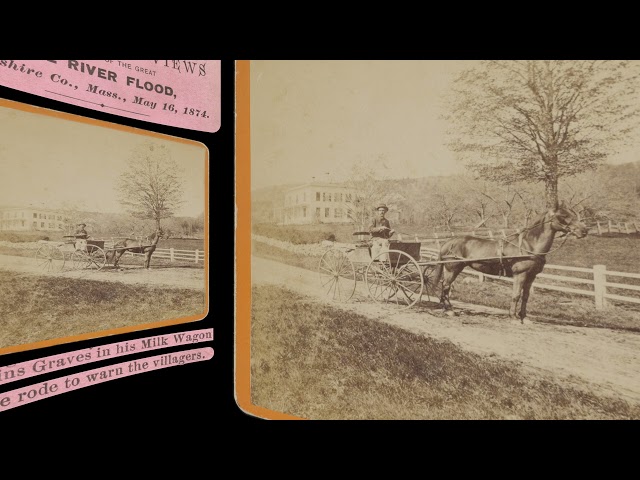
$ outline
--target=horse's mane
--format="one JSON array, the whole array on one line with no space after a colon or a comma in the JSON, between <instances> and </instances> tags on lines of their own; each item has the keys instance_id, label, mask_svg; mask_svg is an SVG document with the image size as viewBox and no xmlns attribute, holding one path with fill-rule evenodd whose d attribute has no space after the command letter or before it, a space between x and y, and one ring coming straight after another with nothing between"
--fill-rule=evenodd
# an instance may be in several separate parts
<instances>
[{"instance_id":1,"label":"horse's mane","mask_svg":"<svg viewBox=\"0 0 640 480\"><path fill-rule=\"evenodd\" d=\"M537 237L542 233L544 229L544 225L546 222L546 218L548 211L537 216L530 227L526 227L526 231L525 236L526 237L530 236Z\"/></svg>"}]
</instances>

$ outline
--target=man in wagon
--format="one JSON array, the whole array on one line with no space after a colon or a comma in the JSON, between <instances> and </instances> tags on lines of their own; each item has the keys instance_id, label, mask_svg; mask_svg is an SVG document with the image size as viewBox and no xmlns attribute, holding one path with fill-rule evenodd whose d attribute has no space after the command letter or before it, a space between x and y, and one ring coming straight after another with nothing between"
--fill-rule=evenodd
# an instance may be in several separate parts
<instances>
[{"instance_id":1,"label":"man in wagon","mask_svg":"<svg viewBox=\"0 0 640 480\"><path fill-rule=\"evenodd\" d=\"M376 257L381 251L388 250L390 245L389 238L396 232L391 228L389 220L385 218L385 215L389 210L386 204L381 204L376 207L377 217L374 217L370 226L369 227L369 231L372 237L372 242L371 255L372 259L376 259ZM388 255L384 255L376 260L388 260Z\"/></svg>"},{"instance_id":2,"label":"man in wagon","mask_svg":"<svg viewBox=\"0 0 640 480\"><path fill-rule=\"evenodd\" d=\"M75 250L81 250L86 251L87 247L87 240L89 236L85 229L86 225L85 223L78 223L76 226L76 230L74 234L75 240Z\"/></svg>"},{"instance_id":3,"label":"man in wagon","mask_svg":"<svg viewBox=\"0 0 640 480\"><path fill-rule=\"evenodd\" d=\"M86 230L85 231L86 224L84 223L78 223L76 226L77 228L74 235L77 239L82 239L86 240L88 238L88 234Z\"/></svg>"}]
</instances>

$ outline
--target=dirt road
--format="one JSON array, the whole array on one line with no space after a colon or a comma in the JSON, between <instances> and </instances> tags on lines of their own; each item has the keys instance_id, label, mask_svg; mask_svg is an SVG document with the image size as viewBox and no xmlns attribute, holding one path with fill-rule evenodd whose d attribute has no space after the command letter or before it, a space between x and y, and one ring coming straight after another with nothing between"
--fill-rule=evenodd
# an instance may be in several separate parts
<instances>
[{"instance_id":1,"label":"dirt road","mask_svg":"<svg viewBox=\"0 0 640 480\"><path fill-rule=\"evenodd\" d=\"M452 302L458 313L455 317L444 316L433 302L423 300L422 304L400 312L394 312L374 302L359 285L353 298L347 303L339 304L332 301L322 294L318 273L286 265L253 256L252 261L252 284L278 284L322 302L390 324L396 325L414 333L450 341L462 348L486 356L503 358L517 363L521 368L569 386L586 389L599 394L619 397L633 403L640 403L640 334L607 329L551 325L537 322L531 317L532 322L525 325L506 319L506 311Z\"/></svg>"},{"instance_id":2,"label":"dirt road","mask_svg":"<svg viewBox=\"0 0 640 480\"><path fill-rule=\"evenodd\" d=\"M39 268L35 258L6 255L0 255L0 270L4 269L31 275L35 274L67 278L74 278L95 281L117 282L129 284L205 290L205 268L180 265L162 266L152 266L149 270L137 265L133 266L128 265L116 270L110 265L106 265L101 271L89 270L74 270L65 265L61 272L48 273Z\"/></svg>"}]
</instances>

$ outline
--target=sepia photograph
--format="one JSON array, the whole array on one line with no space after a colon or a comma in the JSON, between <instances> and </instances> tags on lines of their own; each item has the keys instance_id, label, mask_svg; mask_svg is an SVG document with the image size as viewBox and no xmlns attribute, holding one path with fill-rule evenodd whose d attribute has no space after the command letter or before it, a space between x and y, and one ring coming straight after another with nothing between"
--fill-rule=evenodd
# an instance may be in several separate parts
<instances>
[{"instance_id":1,"label":"sepia photograph","mask_svg":"<svg viewBox=\"0 0 640 480\"><path fill-rule=\"evenodd\" d=\"M640 61L556 60L258 60L248 62L251 247L250 347L247 351L250 401L263 416L321 420L640 420L640 113Z\"/></svg>"},{"instance_id":2,"label":"sepia photograph","mask_svg":"<svg viewBox=\"0 0 640 480\"><path fill-rule=\"evenodd\" d=\"M0 99L0 329L0 352L10 352L203 319L208 312L208 149L201 143Z\"/></svg>"}]
</instances>

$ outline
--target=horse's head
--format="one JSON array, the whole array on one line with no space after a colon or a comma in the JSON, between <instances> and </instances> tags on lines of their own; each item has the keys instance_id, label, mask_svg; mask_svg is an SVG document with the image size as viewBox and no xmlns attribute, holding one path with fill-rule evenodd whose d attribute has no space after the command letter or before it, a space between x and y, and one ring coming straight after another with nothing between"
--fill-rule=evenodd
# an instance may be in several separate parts
<instances>
[{"instance_id":1,"label":"horse's head","mask_svg":"<svg viewBox=\"0 0 640 480\"><path fill-rule=\"evenodd\" d=\"M567 235L572 234L579 238L585 237L588 233L588 228L580 218L579 214L574 210L567 206L562 202L555 211L551 212L551 221L550 219L551 227L556 231L561 231Z\"/></svg>"}]
</instances>

